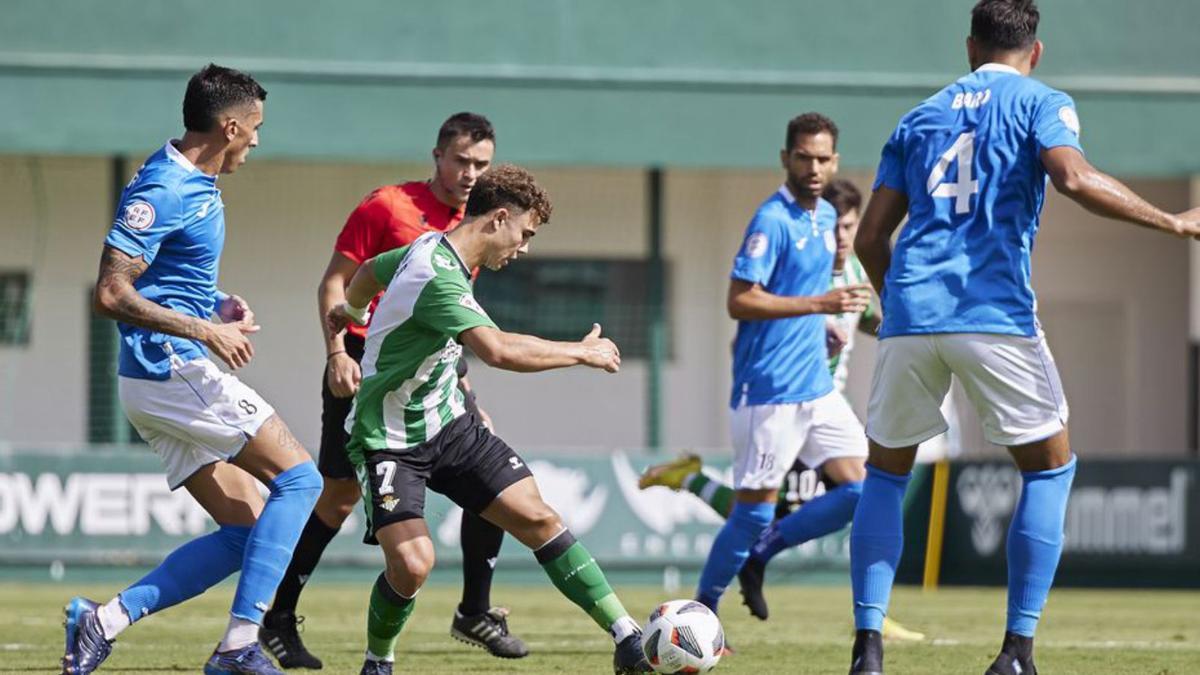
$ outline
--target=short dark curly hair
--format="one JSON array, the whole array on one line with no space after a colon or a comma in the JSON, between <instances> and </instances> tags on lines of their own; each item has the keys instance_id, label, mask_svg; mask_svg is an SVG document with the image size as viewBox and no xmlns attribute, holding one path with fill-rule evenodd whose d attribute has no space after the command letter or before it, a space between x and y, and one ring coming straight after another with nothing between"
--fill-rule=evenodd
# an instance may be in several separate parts
<instances>
[{"instance_id":1,"label":"short dark curly hair","mask_svg":"<svg viewBox=\"0 0 1200 675\"><path fill-rule=\"evenodd\" d=\"M837 125L829 118L819 113L813 112L807 112L796 117L789 121L786 132L784 149L790 151L795 145L799 136L804 135L815 135L823 132L829 133L832 138L834 148L836 149L839 131Z\"/></svg>"},{"instance_id":2,"label":"short dark curly hair","mask_svg":"<svg viewBox=\"0 0 1200 675\"><path fill-rule=\"evenodd\" d=\"M479 177L471 192L465 208L466 216L478 216L500 207L516 209L522 211L533 211L541 224L549 222L552 211L552 204L548 195L536 182L535 178L527 169L511 164L504 164L490 170Z\"/></svg>"}]
</instances>

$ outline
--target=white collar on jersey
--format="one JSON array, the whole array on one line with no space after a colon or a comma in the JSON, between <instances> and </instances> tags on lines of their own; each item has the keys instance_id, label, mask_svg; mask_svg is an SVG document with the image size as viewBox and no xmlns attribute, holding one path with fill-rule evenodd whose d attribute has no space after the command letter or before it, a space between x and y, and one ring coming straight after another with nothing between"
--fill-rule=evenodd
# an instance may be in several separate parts
<instances>
[{"instance_id":1,"label":"white collar on jersey","mask_svg":"<svg viewBox=\"0 0 1200 675\"><path fill-rule=\"evenodd\" d=\"M997 63L993 62L989 62L978 67L974 72L998 72L1021 75L1020 71L1013 67L1006 64Z\"/></svg>"},{"instance_id":2,"label":"white collar on jersey","mask_svg":"<svg viewBox=\"0 0 1200 675\"><path fill-rule=\"evenodd\" d=\"M796 200L794 196L790 191L789 187L785 184L781 185L778 192L784 199L789 205L795 204Z\"/></svg>"},{"instance_id":3,"label":"white collar on jersey","mask_svg":"<svg viewBox=\"0 0 1200 675\"><path fill-rule=\"evenodd\" d=\"M180 152L174 145L180 139L169 139L165 145L166 155L173 161L190 171L198 171L197 167Z\"/></svg>"}]
</instances>

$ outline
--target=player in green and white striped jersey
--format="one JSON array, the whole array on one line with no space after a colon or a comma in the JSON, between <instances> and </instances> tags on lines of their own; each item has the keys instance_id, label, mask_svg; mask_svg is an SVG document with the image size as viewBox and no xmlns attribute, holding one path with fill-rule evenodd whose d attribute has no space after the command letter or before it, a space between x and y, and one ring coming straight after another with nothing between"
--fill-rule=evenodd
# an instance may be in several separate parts
<instances>
[{"instance_id":1,"label":"player in green and white striped jersey","mask_svg":"<svg viewBox=\"0 0 1200 675\"><path fill-rule=\"evenodd\" d=\"M501 331L474 299L470 284L471 270L483 265L495 271L528 251L530 240L552 212L549 199L524 169L502 165L479 178L467 202L463 222L449 234L429 233L405 247L376 256L361 266L347 290L347 302L332 309L327 318L331 332L340 331L350 320L363 324L369 301L386 287L369 326L362 365L363 378L347 425L352 438L347 450L358 471L368 518L367 541L382 545L387 565L373 587L368 618L368 646L362 674L391 674L395 642L413 607L413 599L434 564L433 544L423 515L425 487L446 495L458 505L498 525L531 549L557 588L611 634L615 642L614 670L618 673L650 671L640 648L640 629L621 604L594 559L544 501L524 460L465 407L455 368L465 343L487 365L525 373L579 365L616 372L621 364L617 345L601 336L598 324L580 342L555 342Z\"/></svg>"}]
</instances>

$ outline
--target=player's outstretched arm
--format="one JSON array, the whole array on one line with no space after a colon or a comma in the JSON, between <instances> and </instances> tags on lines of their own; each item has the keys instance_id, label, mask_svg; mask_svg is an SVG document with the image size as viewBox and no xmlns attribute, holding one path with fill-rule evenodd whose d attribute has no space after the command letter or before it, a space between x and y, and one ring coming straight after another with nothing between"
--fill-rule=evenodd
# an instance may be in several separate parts
<instances>
[{"instance_id":1,"label":"player's outstretched arm","mask_svg":"<svg viewBox=\"0 0 1200 675\"><path fill-rule=\"evenodd\" d=\"M259 327L250 322L217 324L168 309L144 298L134 287L134 282L149 267L142 256L132 257L121 250L105 245L93 297L94 311L109 318L157 332L201 341L232 368L239 368L249 363L253 355L253 348L246 334L258 331Z\"/></svg>"},{"instance_id":2,"label":"player's outstretched arm","mask_svg":"<svg viewBox=\"0 0 1200 675\"><path fill-rule=\"evenodd\" d=\"M600 324L594 324L592 329L580 342L560 342L547 340L529 335L509 333L487 326L476 327L462 332L458 338L489 366L519 372L536 372L579 365L600 369L614 374L620 368L620 353L614 342L600 335L601 329Z\"/></svg>"},{"instance_id":3,"label":"player's outstretched arm","mask_svg":"<svg viewBox=\"0 0 1200 675\"><path fill-rule=\"evenodd\" d=\"M908 207L907 197L904 193L881 185L872 195L863 214L854 243L855 252L877 293L882 297L885 277L891 261L891 237L906 216Z\"/></svg>"},{"instance_id":4,"label":"player's outstretched arm","mask_svg":"<svg viewBox=\"0 0 1200 675\"><path fill-rule=\"evenodd\" d=\"M1091 212L1104 217L1120 220L1184 237L1200 237L1200 208L1179 214L1170 214L1150 204L1118 180L1094 168L1077 149L1066 146L1045 149L1041 154L1042 163L1057 190L1072 199Z\"/></svg>"},{"instance_id":5,"label":"player's outstretched arm","mask_svg":"<svg viewBox=\"0 0 1200 675\"><path fill-rule=\"evenodd\" d=\"M781 296L770 293L759 284L739 279L731 279L727 299L727 310L731 318L738 320L761 320L785 318L813 314L837 314L864 310L870 302L869 288L864 285L853 285L835 289L821 296Z\"/></svg>"}]
</instances>

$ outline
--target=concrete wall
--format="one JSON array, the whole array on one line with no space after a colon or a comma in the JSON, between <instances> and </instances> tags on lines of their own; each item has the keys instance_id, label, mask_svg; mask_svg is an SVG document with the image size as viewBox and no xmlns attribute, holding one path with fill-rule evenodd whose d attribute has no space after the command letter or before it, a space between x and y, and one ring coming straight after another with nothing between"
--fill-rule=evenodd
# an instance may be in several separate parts
<instances>
[{"instance_id":1,"label":"concrete wall","mask_svg":"<svg viewBox=\"0 0 1200 675\"><path fill-rule=\"evenodd\" d=\"M1187 443L1188 247L1182 242L1091 217L1067 201L1050 196L1035 257L1035 279L1043 321L1071 400L1074 446L1087 455L1181 455ZM100 244L110 218L110 163L104 159L1 157L0 169L0 268L33 268L35 309L29 347L0 347L0 443L79 443L86 439L86 291L94 279ZM382 183L426 177L427 166L319 164L253 160L236 175L221 178L229 227L220 285L249 299L263 326L254 363L239 374L273 402L304 443L315 448L319 425L318 384L323 361L315 307L315 287L345 216L365 193ZM667 172L665 249L674 276L669 281L673 356L664 375L664 436L668 446L713 449L726 447L729 350L734 325L724 314L727 270L750 212L780 181L776 171L675 170ZM521 376L476 366L471 375L502 434L515 446L561 450L640 446L645 436L645 363L629 359L618 376L580 370ZM535 240L534 255L641 256L647 251L645 176L636 170L545 168L537 172L555 199L555 219ZM1135 188L1162 206L1181 210L1189 201L1189 183L1182 180L1133 182ZM851 398L863 410L874 352L873 340L861 339L852 361ZM867 188L868 175L849 176ZM987 451L979 441L968 450Z\"/></svg>"}]
</instances>

